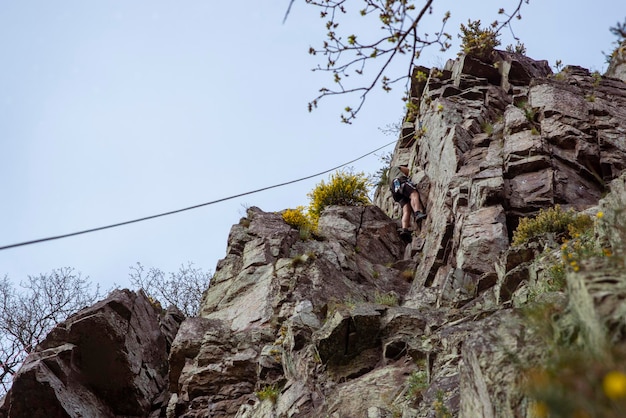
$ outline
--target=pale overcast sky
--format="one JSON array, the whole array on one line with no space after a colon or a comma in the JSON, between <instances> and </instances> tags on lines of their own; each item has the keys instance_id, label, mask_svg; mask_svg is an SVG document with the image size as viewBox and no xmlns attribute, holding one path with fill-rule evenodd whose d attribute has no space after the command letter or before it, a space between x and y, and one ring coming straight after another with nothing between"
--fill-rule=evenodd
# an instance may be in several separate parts
<instances>
[{"instance_id":1,"label":"pale overcast sky","mask_svg":"<svg viewBox=\"0 0 626 418\"><path fill-rule=\"evenodd\" d=\"M319 46L326 32L315 8L297 0L285 24L281 23L289 1L131 0L24 0L0 2L0 173L1 179L0 246L116 223L203 203L313 174L344 163L394 140L379 129L397 122L403 116L400 87L389 94L374 93L352 126L339 123L339 111L355 100L331 98L322 102L319 109L309 114L306 105L326 82L326 75L309 71L319 62L308 54L309 46ZM76 237L0 251L0 277L6 275L16 281L61 267L74 267L106 290L115 284L128 285L129 266L137 262L171 272L187 261L211 272L225 253L229 230L251 205L270 212L307 204L307 192L327 176L162 218ZM515 23L515 31L526 47L529 57L605 71L603 51L610 51L615 38L608 29L626 17L626 3L614 0L592 4L543 0L533 0L522 9L523 20ZM456 34L460 23L475 18L489 23L497 18L498 7L513 8L518 1L440 1L435 0L430 31L435 32L446 9L453 14L446 31ZM456 36L452 50L442 54L434 48L422 56L421 65L441 66L459 51ZM374 173L382 164L374 154L353 164L354 170ZM503 46L514 42L506 29L502 37Z\"/></svg>"}]
</instances>

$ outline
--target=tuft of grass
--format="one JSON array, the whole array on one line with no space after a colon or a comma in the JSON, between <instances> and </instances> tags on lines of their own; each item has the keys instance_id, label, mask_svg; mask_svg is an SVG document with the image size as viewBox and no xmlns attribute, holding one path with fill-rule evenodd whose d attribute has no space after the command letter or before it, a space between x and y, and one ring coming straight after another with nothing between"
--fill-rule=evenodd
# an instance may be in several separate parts
<instances>
[{"instance_id":1,"label":"tuft of grass","mask_svg":"<svg viewBox=\"0 0 626 418\"><path fill-rule=\"evenodd\" d=\"M515 106L523 110L526 118L529 122L534 122L536 115L537 110L531 107L526 100L522 100L515 104L517 105Z\"/></svg>"},{"instance_id":2,"label":"tuft of grass","mask_svg":"<svg viewBox=\"0 0 626 418\"><path fill-rule=\"evenodd\" d=\"M413 280L415 272L412 270L405 270L401 272L401 278L409 282Z\"/></svg>"},{"instance_id":3,"label":"tuft of grass","mask_svg":"<svg viewBox=\"0 0 626 418\"><path fill-rule=\"evenodd\" d=\"M291 266L295 268L306 263L307 259L308 258L304 255L297 255L291 258Z\"/></svg>"},{"instance_id":4,"label":"tuft of grass","mask_svg":"<svg viewBox=\"0 0 626 418\"><path fill-rule=\"evenodd\" d=\"M296 255L291 258L291 266L295 268L297 267L311 262L317 258L317 256L314 251L310 251L305 254L300 254Z\"/></svg>"},{"instance_id":5,"label":"tuft of grass","mask_svg":"<svg viewBox=\"0 0 626 418\"><path fill-rule=\"evenodd\" d=\"M382 305L391 306L398 306L398 300L397 296L392 293L386 293L382 294L376 291L375 296L375 303Z\"/></svg>"},{"instance_id":6,"label":"tuft of grass","mask_svg":"<svg viewBox=\"0 0 626 418\"><path fill-rule=\"evenodd\" d=\"M494 129L493 124L492 124L488 122L482 122L481 124L481 128L483 132L489 135L492 135Z\"/></svg>"},{"instance_id":7,"label":"tuft of grass","mask_svg":"<svg viewBox=\"0 0 626 418\"><path fill-rule=\"evenodd\" d=\"M594 71L592 74L592 78L593 80L592 84L594 87L598 87L600 84L602 80L602 76L601 75L598 71Z\"/></svg>"},{"instance_id":8,"label":"tuft of grass","mask_svg":"<svg viewBox=\"0 0 626 418\"><path fill-rule=\"evenodd\" d=\"M276 385L270 385L266 386L262 389L256 392L256 395L260 401L269 400L273 403L276 403L279 393L280 392Z\"/></svg>"},{"instance_id":9,"label":"tuft of grass","mask_svg":"<svg viewBox=\"0 0 626 418\"><path fill-rule=\"evenodd\" d=\"M525 100L519 100L516 104L515 102L515 106L521 109L523 109L527 107L527 101Z\"/></svg>"},{"instance_id":10,"label":"tuft of grass","mask_svg":"<svg viewBox=\"0 0 626 418\"><path fill-rule=\"evenodd\" d=\"M436 399L433 403L433 408L435 412L435 418L452 418L453 416L451 412L450 412L445 404L444 399L444 394L440 389L437 393Z\"/></svg>"},{"instance_id":11,"label":"tuft of grass","mask_svg":"<svg viewBox=\"0 0 626 418\"><path fill-rule=\"evenodd\" d=\"M424 390L428 387L428 378L426 370L417 370L412 373L408 378L407 383L407 390L406 395L407 399L414 400L418 399L421 395Z\"/></svg>"},{"instance_id":12,"label":"tuft of grass","mask_svg":"<svg viewBox=\"0 0 626 418\"><path fill-rule=\"evenodd\" d=\"M530 107L526 107L524 110L525 115L527 120L531 122L534 122L536 114L536 109Z\"/></svg>"}]
</instances>

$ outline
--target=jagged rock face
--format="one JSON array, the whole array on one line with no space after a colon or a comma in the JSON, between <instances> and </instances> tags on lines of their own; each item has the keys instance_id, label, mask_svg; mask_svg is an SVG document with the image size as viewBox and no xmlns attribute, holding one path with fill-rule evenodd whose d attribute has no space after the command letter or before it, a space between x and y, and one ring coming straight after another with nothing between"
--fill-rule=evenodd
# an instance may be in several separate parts
<instances>
[{"instance_id":1,"label":"jagged rock face","mask_svg":"<svg viewBox=\"0 0 626 418\"><path fill-rule=\"evenodd\" d=\"M412 90L420 109L416 119L406 120L392 161L420 168L419 186L429 214L411 245L404 247L395 234L396 225L374 208L329 208L320 221L321 240L300 241L298 233L283 222L278 214L266 214L253 207L249 219L232 228L226 258L222 260L205 298L201 317L184 325L173 347L168 417L235 416L242 418L276 416L383 417L387 416L430 417L445 410L459 416L526 416L528 403L519 384L517 364L534 365L543 354L534 334L528 331L515 310L503 309L529 277L529 262L536 254L535 249L509 251L510 237L519 217L558 204L583 209L597 204L607 182L624 171L625 86L615 80L599 78L578 67L569 67L561 74L552 76L547 63L501 52L494 68L468 56L451 63L442 71L431 71L427 81L415 83ZM384 187L377 191L375 203L391 217L399 218L399 210ZM403 307L391 307L375 302L374 293L394 292ZM280 393L275 402L260 400L254 393L273 384ZM425 375L424 387L410 390ZM397 278L411 276L410 292L406 283ZM555 304L565 306L565 300L557 298ZM218 373L224 384L216 384Z\"/></svg>"},{"instance_id":2,"label":"jagged rock face","mask_svg":"<svg viewBox=\"0 0 626 418\"><path fill-rule=\"evenodd\" d=\"M448 63L444 71L432 70L428 79L418 91L422 95L411 99L420 106L418 116L404 123L403 138L397 145L392 163L408 163L411 168L423 168L432 185L426 200L428 217L421 225L420 236L405 255L420 262L411 294L407 302L410 307L412 297L418 298L423 286L438 287L440 301L460 301L473 298L478 290L494 284L497 276L496 262L506 248L520 216L532 215L540 209L558 204L583 209L595 205L605 191L605 183L618 176L625 168L626 87L624 83L594 75L579 67L569 67L555 76L545 62L537 62L515 54L501 52L495 67L480 63L470 56ZM387 190L383 188L377 192L375 203L393 217L399 213Z\"/></svg>"},{"instance_id":3,"label":"jagged rock face","mask_svg":"<svg viewBox=\"0 0 626 418\"><path fill-rule=\"evenodd\" d=\"M127 290L115 291L104 300L77 313L55 327L38 347L29 355L16 375L12 386L0 408L0 416L9 418L58 417L109 417L136 416L146 417L153 411L152 416L160 416L159 403L166 387L168 350L183 316L175 310L163 314L153 306L143 292L134 293Z\"/></svg>"},{"instance_id":4,"label":"jagged rock face","mask_svg":"<svg viewBox=\"0 0 626 418\"><path fill-rule=\"evenodd\" d=\"M332 207L328 209L319 221L319 234L324 237L324 241L310 240L304 241L299 238L299 232L284 222L280 213L263 213L259 208L251 208L249 218L231 229L226 258L220 261L201 309L201 316L211 319L223 319L235 331L241 331L255 325L267 324L285 302L291 307L303 300L309 300L318 312L331 300L343 301L345 295L356 300L365 300L371 297L372 290L387 291L387 281L393 286L388 290L396 290L406 286L406 281L399 280L386 265L395 263L401 256L402 244L396 233L396 224L377 208L372 206L355 208ZM366 282L369 287L358 286Z\"/></svg>"},{"instance_id":5,"label":"jagged rock face","mask_svg":"<svg viewBox=\"0 0 626 418\"><path fill-rule=\"evenodd\" d=\"M289 382L277 406L281 413L291 416L316 416L324 405L317 404L324 397L326 381L315 382L315 375L321 372L324 363L331 364L337 376L358 377L374 369L385 350L380 335L387 307L379 302L384 297L401 302L410 285L402 271L412 264L401 261L404 245L397 235L397 224L375 206L361 207L330 207L320 218L317 239L302 240L297 230L284 222L281 214L264 212L257 208L250 208L247 218L231 229L226 258L220 262L204 300L201 317L185 320L173 345L170 361L170 389L173 394L168 416L194 417L209 416L266 416L254 392L274 384ZM395 388L405 367L390 368L389 386Z\"/></svg>"}]
</instances>

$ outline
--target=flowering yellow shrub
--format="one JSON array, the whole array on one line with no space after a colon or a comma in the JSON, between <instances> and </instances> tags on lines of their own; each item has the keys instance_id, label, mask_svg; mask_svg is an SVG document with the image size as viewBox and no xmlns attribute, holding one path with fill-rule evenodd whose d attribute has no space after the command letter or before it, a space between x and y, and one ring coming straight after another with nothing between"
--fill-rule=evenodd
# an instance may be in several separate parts
<instances>
[{"instance_id":1,"label":"flowering yellow shrub","mask_svg":"<svg viewBox=\"0 0 626 418\"><path fill-rule=\"evenodd\" d=\"M293 227L298 228L309 225L310 221L304 211L304 206L299 206L294 209L288 209L283 212L282 217L284 221L288 224Z\"/></svg>"},{"instance_id":2,"label":"flowering yellow shrub","mask_svg":"<svg viewBox=\"0 0 626 418\"><path fill-rule=\"evenodd\" d=\"M560 348L556 350L558 357L551 359L551 363L546 367L530 369L525 375L528 393L533 402L531 407L533 416L537 418L574 418L578 417L599 418L620 418L626 416L626 375L621 365L624 358L623 353L618 350L607 352L603 358L597 358L581 351L566 351Z\"/></svg>"},{"instance_id":3,"label":"flowering yellow shrub","mask_svg":"<svg viewBox=\"0 0 626 418\"><path fill-rule=\"evenodd\" d=\"M311 218L305 212L305 206L299 206L294 209L288 209L283 212L282 217L285 222L291 226L298 229L300 233L302 239L306 239L310 237L311 232L313 232L316 228L315 224Z\"/></svg>"},{"instance_id":4,"label":"flowering yellow shrub","mask_svg":"<svg viewBox=\"0 0 626 418\"><path fill-rule=\"evenodd\" d=\"M620 371L612 370L604 376L602 385L604 393L608 398L613 399L626 398L626 375Z\"/></svg>"},{"instance_id":5,"label":"flowering yellow shrub","mask_svg":"<svg viewBox=\"0 0 626 418\"><path fill-rule=\"evenodd\" d=\"M532 239L547 233L563 234L565 238L574 236L580 234L593 227L593 221L587 214L578 214L572 209L565 211L558 205L552 208L542 209L535 218L521 218L517 228L514 232L512 243L513 246L518 246L527 242Z\"/></svg>"},{"instance_id":6,"label":"flowering yellow shrub","mask_svg":"<svg viewBox=\"0 0 626 418\"><path fill-rule=\"evenodd\" d=\"M355 206L366 205L370 203L368 194L370 183L364 173L354 173L343 171L338 171L331 175L328 184L322 180L308 195L310 199L309 214L314 222L318 219L324 209L331 205L338 205Z\"/></svg>"}]
</instances>

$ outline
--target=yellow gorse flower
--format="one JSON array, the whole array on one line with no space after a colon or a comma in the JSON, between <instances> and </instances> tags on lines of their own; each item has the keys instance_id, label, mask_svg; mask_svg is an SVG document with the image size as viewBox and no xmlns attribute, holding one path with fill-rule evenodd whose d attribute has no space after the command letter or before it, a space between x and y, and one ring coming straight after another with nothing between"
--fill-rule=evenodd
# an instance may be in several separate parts
<instances>
[{"instance_id":1,"label":"yellow gorse flower","mask_svg":"<svg viewBox=\"0 0 626 418\"><path fill-rule=\"evenodd\" d=\"M606 396L611 399L616 399L626 397L626 375L619 371L612 371L607 373L604 377L602 384L603 390Z\"/></svg>"},{"instance_id":2,"label":"yellow gorse flower","mask_svg":"<svg viewBox=\"0 0 626 418\"><path fill-rule=\"evenodd\" d=\"M533 405L533 412L536 417L540 418L544 418L548 417L549 411L549 409L547 405L543 402L538 402Z\"/></svg>"}]
</instances>

